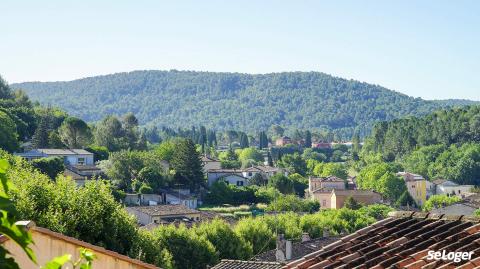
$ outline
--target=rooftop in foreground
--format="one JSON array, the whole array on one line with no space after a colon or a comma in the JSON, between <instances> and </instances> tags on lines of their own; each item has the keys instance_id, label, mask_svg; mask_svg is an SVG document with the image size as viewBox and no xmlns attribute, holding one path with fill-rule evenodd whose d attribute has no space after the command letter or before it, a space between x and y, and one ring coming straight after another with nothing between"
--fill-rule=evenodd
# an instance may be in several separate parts
<instances>
[{"instance_id":1,"label":"rooftop in foreground","mask_svg":"<svg viewBox=\"0 0 480 269\"><path fill-rule=\"evenodd\" d=\"M391 212L390 217L375 223L324 247L320 250L305 256L284 266L283 268L311 269L348 268L438 268L478 268L480 264L480 218L469 216L449 216L427 213L405 211ZM463 260L457 263L449 260L430 260L426 258L429 250L453 252L474 252L471 260Z\"/></svg>"}]
</instances>

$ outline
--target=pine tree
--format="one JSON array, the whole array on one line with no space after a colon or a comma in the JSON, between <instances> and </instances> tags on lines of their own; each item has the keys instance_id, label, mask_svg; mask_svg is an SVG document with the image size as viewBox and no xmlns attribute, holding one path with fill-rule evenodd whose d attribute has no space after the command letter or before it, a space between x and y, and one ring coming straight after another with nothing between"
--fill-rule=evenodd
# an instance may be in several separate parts
<instances>
[{"instance_id":1,"label":"pine tree","mask_svg":"<svg viewBox=\"0 0 480 269\"><path fill-rule=\"evenodd\" d=\"M267 155L268 165L273 167L274 166L272 157L270 151L268 151Z\"/></svg>"},{"instance_id":2,"label":"pine tree","mask_svg":"<svg viewBox=\"0 0 480 269\"><path fill-rule=\"evenodd\" d=\"M32 138L32 146L35 148L48 148L49 146L49 132L48 123L46 119L42 118L37 128L34 133L33 137Z\"/></svg>"},{"instance_id":3,"label":"pine tree","mask_svg":"<svg viewBox=\"0 0 480 269\"><path fill-rule=\"evenodd\" d=\"M171 162L172 168L176 171L175 177L180 183L189 186L193 190L198 189L199 186L204 183L204 177L202 165L200 155L196 150L195 145L191 139L185 139L177 142L176 149Z\"/></svg>"},{"instance_id":4,"label":"pine tree","mask_svg":"<svg viewBox=\"0 0 480 269\"><path fill-rule=\"evenodd\" d=\"M240 148L245 148L249 147L248 136L244 133L242 132L240 136Z\"/></svg>"},{"instance_id":5,"label":"pine tree","mask_svg":"<svg viewBox=\"0 0 480 269\"><path fill-rule=\"evenodd\" d=\"M305 147L307 148L311 148L312 144L312 138L311 133L308 129L306 132L305 141Z\"/></svg>"}]
</instances>

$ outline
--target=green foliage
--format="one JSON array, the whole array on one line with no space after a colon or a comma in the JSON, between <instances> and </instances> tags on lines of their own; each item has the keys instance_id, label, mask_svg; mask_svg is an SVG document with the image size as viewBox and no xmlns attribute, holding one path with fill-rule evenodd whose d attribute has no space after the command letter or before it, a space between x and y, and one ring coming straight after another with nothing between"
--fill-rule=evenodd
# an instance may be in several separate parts
<instances>
[{"instance_id":1,"label":"green foliage","mask_svg":"<svg viewBox=\"0 0 480 269\"><path fill-rule=\"evenodd\" d=\"M283 194L291 194L295 192L294 185L294 181L291 179L282 174L277 174L271 177L270 177L268 182L268 186L273 187L280 191Z\"/></svg>"},{"instance_id":2,"label":"green foliage","mask_svg":"<svg viewBox=\"0 0 480 269\"><path fill-rule=\"evenodd\" d=\"M374 190L378 192L388 199L392 201L396 201L404 192L406 188L404 181L400 177L394 176L398 169L395 165L387 163L375 163L369 165L360 171L356 181L357 185L360 189L365 189Z\"/></svg>"},{"instance_id":3,"label":"green foliage","mask_svg":"<svg viewBox=\"0 0 480 269\"><path fill-rule=\"evenodd\" d=\"M417 207L416 201L413 199L407 190L405 190L395 203L395 205L396 207L403 206Z\"/></svg>"},{"instance_id":4,"label":"green foliage","mask_svg":"<svg viewBox=\"0 0 480 269\"><path fill-rule=\"evenodd\" d=\"M238 205L246 203L252 203L256 202L255 192L255 188L250 186L246 187L238 187L227 183L221 180L213 183L210 189L205 198L205 203L213 205L223 204L227 204Z\"/></svg>"},{"instance_id":5,"label":"green foliage","mask_svg":"<svg viewBox=\"0 0 480 269\"><path fill-rule=\"evenodd\" d=\"M299 153L295 152L296 153L283 155L281 159L277 163L278 166L281 167L288 169L291 173L297 173L303 176L305 176L307 171L307 167L305 161Z\"/></svg>"},{"instance_id":6,"label":"green foliage","mask_svg":"<svg viewBox=\"0 0 480 269\"><path fill-rule=\"evenodd\" d=\"M61 173L64 172L65 168L64 162L63 158L57 157L48 157L44 158L36 159L32 161L32 165L33 167L38 169L43 173L47 175L53 180Z\"/></svg>"},{"instance_id":7,"label":"green foliage","mask_svg":"<svg viewBox=\"0 0 480 269\"><path fill-rule=\"evenodd\" d=\"M94 154L94 160L95 162L105 160L107 160L109 156L109 152L107 148L102 146L98 146L92 145L84 149Z\"/></svg>"},{"instance_id":8,"label":"green foliage","mask_svg":"<svg viewBox=\"0 0 480 269\"><path fill-rule=\"evenodd\" d=\"M176 142L176 149L174 153L171 161L171 165L175 172L175 180L179 183L189 187L192 189L197 189L205 183L202 163L200 158L200 154L196 150L195 145L192 140L188 139L183 139Z\"/></svg>"},{"instance_id":9,"label":"green foliage","mask_svg":"<svg viewBox=\"0 0 480 269\"><path fill-rule=\"evenodd\" d=\"M313 173L314 175L322 177L335 176L342 179L346 179L348 175L348 173L344 164L338 163L323 163L315 162L315 165L313 169Z\"/></svg>"},{"instance_id":10,"label":"green foliage","mask_svg":"<svg viewBox=\"0 0 480 269\"><path fill-rule=\"evenodd\" d=\"M261 253L263 251L271 249L274 245L275 241L274 238L274 234L265 221L261 218L244 218L239 220L234 229L237 235L243 240L248 243L252 250L254 255Z\"/></svg>"},{"instance_id":11,"label":"green foliage","mask_svg":"<svg viewBox=\"0 0 480 269\"><path fill-rule=\"evenodd\" d=\"M199 236L204 237L214 246L218 253L218 257L221 259L233 259L246 260L252 256L252 246L248 244L245 240L232 230L230 226L224 221L217 218L209 222L204 222L195 228L195 231Z\"/></svg>"},{"instance_id":12,"label":"green foliage","mask_svg":"<svg viewBox=\"0 0 480 269\"><path fill-rule=\"evenodd\" d=\"M79 248L80 256L77 260L72 260L72 255L68 254L54 258L42 267L42 269L62 269L66 264L70 264L73 269L92 269L93 260L96 259L96 255L91 251L87 249Z\"/></svg>"},{"instance_id":13,"label":"green foliage","mask_svg":"<svg viewBox=\"0 0 480 269\"><path fill-rule=\"evenodd\" d=\"M31 98L45 104L57 104L73 115L90 122L99 121L105 116L112 114L121 115L130 111L135 111L141 123L148 125L182 127L195 125L214 126L221 130L240 129L251 133L267 129L275 123L293 129L304 129L323 128L334 129L344 137L351 137L357 125L363 137L369 130L375 121L388 120L409 115L421 115L449 105L443 102L425 101L394 92L379 86L333 77L326 74L314 72L295 72L254 75L245 74L180 71L135 71L66 82L53 82L45 83L37 82L14 84L13 88L24 88ZM73 98L73 89L81 90L83 95ZM275 132L276 137L284 132Z\"/></svg>"},{"instance_id":14,"label":"green foliage","mask_svg":"<svg viewBox=\"0 0 480 269\"><path fill-rule=\"evenodd\" d=\"M14 121L11 119L9 115L4 112L0 110L0 148L1 148L10 152L11 152L15 151L18 147L18 134L16 130L16 126Z\"/></svg>"},{"instance_id":15,"label":"green foliage","mask_svg":"<svg viewBox=\"0 0 480 269\"><path fill-rule=\"evenodd\" d=\"M425 211L429 211L435 208L438 208L447 206L455 203L461 201L461 198L456 196L438 195L433 195L424 204L422 209Z\"/></svg>"},{"instance_id":16,"label":"green foliage","mask_svg":"<svg viewBox=\"0 0 480 269\"><path fill-rule=\"evenodd\" d=\"M374 128L371 136L366 142L365 150L381 153L385 160L389 160L399 159L405 155L420 147L441 144L445 146L449 146L453 144L472 142L480 142L480 106L467 107L437 111L421 118L412 117L385 122L377 123ZM428 150L435 150L434 147Z\"/></svg>"},{"instance_id":17,"label":"green foliage","mask_svg":"<svg viewBox=\"0 0 480 269\"><path fill-rule=\"evenodd\" d=\"M16 225L15 222L20 215L18 213L14 204L10 199L8 193L12 190L13 186L12 182L6 175L9 166L8 161L4 159L0 159L0 233L13 241L27 254L28 258L34 262L36 262L35 255L29 245L34 243L33 242L31 235L21 227ZM0 263L2 268L13 269L19 269L18 265L15 261L13 257L11 257L9 251L0 245ZM0 88L2 82L0 76Z\"/></svg>"},{"instance_id":18,"label":"green foliage","mask_svg":"<svg viewBox=\"0 0 480 269\"><path fill-rule=\"evenodd\" d=\"M189 269L204 268L208 265L212 265L218 260L218 256L212 243L204 236L199 236L194 230L187 229L184 225L180 225L178 228L173 225L167 226L160 226L153 231L153 237L161 249L166 249L172 256L172 260L174 268L179 269Z\"/></svg>"},{"instance_id":19,"label":"green foliage","mask_svg":"<svg viewBox=\"0 0 480 269\"><path fill-rule=\"evenodd\" d=\"M344 207L349 209L356 210L362 207L353 197L349 196L345 201L344 203Z\"/></svg>"},{"instance_id":20,"label":"green foliage","mask_svg":"<svg viewBox=\"0 0 480 269\"><path fill-rule=\"evenodd\" d=\"M291 195L281 195L279 196L269 204L266 210L268 211L293 212L307 212L311 213L319 210L320 206L318 202L313 200L309 200L303 199L295 195L289 194Z\"/></svg>"},{"instance_id":21,"label":"green foliage","mask_svg":"<svg viewBox=\"0 0 480 269\"><path fill-rule=\"evenodd\" d=\"M248 147L250 148L245 148L241 150L238 151L238 158L242 163L248 160L252 160L256 162L262 162L264 159L262 154L260 151L253 147Z\"/></svg>"},{"instance_id":22,"label":"green foliage","mask_svg":"<svg viewBox=\"0 0 480 269\"><path fill-rule=\"evenodd\" d=\"M92 137L90 130L87 124L82 120L75 117L67 117L63 122L59 129L59 134L62 141L67 147L72 149L83 148L90 144Z\"/></svg>"}]
</instances>

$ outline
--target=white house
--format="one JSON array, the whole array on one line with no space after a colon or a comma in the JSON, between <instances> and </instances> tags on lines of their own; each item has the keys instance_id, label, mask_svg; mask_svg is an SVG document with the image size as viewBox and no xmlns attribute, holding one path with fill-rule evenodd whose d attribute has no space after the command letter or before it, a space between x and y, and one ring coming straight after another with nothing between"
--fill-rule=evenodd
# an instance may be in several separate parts
<instances>
[{"instance_id":1,"label":"white house","mask_svg":"<svg viewBox=\"0 0 480 269\"><path fill-rule=\"evenodd\" d=\"M465 194L469 194L474 186L472 185L460 185L451 181L442 179L438 179L433 181L433 182L435 186L435 193L437 194L441 194L452 195L461 196Z\"/></svg>"},{"instance_id":2,"label":"white house","mask_svg":"<svg viewBox=\"0 0 480 269\"><path fill-rule=\"evenodd\" d=\"M59 157L63 159L66 165L94 165L94 154L83 149L33 149L23 153L15 153L15 155L20 156L30 161L41 158L50 157Z\"/></svg>"}]
</instances>

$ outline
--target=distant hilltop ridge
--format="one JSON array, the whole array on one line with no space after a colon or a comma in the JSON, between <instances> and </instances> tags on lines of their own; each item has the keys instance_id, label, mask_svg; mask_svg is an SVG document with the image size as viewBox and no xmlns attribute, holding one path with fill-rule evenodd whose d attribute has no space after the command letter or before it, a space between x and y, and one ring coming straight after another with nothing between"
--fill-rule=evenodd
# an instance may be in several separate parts
<instances>
[{"instance_id":1,"label":"distant hilltop ridge","mask_svg":"<svg viewBox=\"0 0 480 269\"><path fill-rule=\"evenodd\" d=\"M63 82L30 82L11 84L12 88L25 90L31 98L45 105L59 106L71 114L90 122L97 121L110 114L121 115L132 111L143 125L153 125L175 127L188 127L202 125L220 130L237 129L252 133L267 129L274 124L278 124L288 129L331 129L348 140L356 129L363 135L369 132L374 122L394 119L410 115L419 116L447 106L460 106L480 103L468 100L425 100L408 96L380 86L357 81L344 79L317 72L290 72L263 74L253 74L181 71L159 71L149 70L98 76Z\"/></svg>"}]
</instances>

